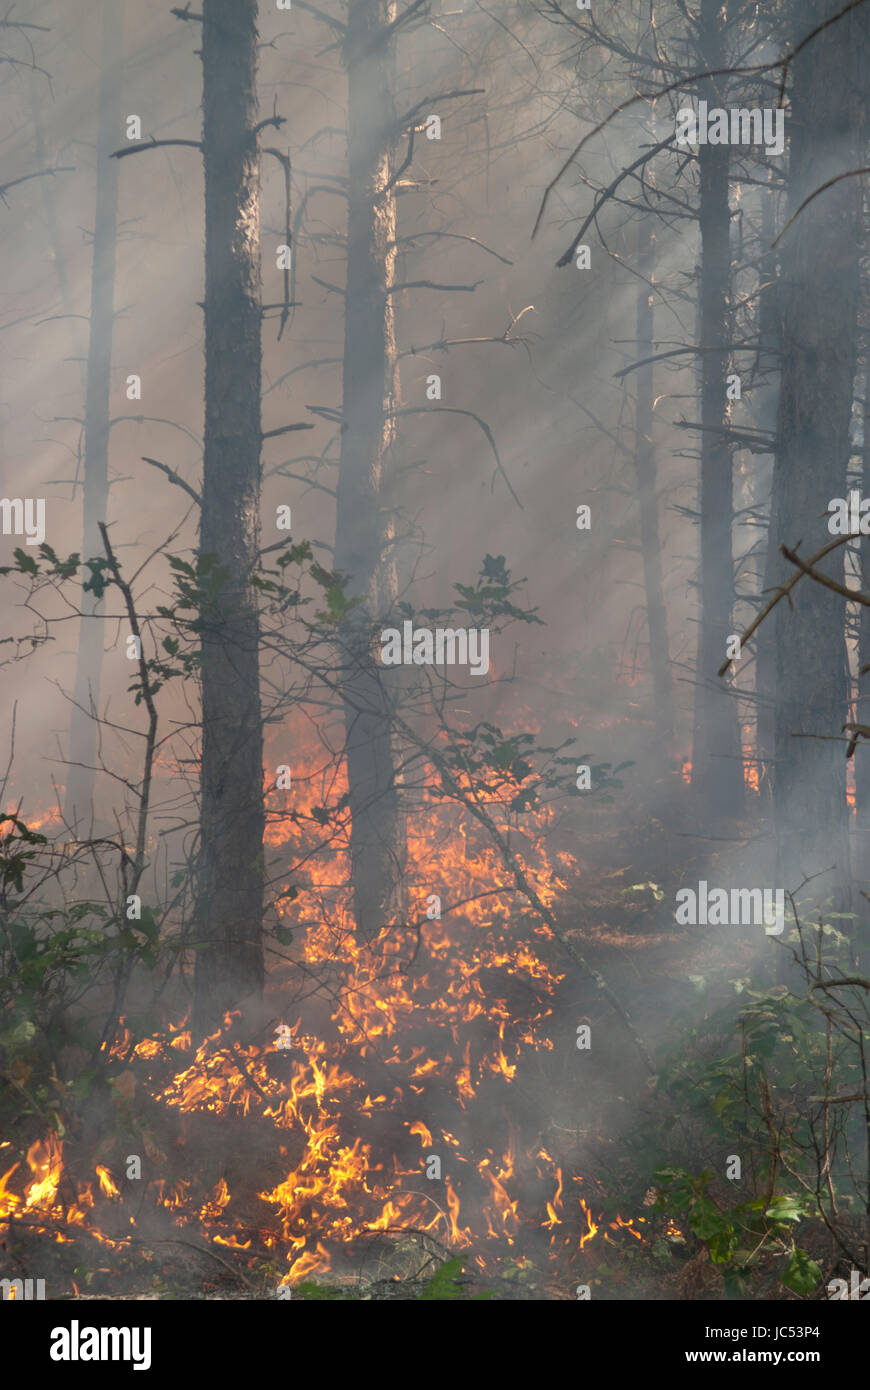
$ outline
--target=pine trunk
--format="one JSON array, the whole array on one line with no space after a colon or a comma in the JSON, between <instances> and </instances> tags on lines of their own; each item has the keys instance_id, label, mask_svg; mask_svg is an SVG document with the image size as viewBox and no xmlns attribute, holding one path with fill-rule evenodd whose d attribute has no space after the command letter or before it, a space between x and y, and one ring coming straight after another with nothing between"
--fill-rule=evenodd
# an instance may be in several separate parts
<instances>
[{"instance_id":1,"label":"pine trunk","mask_svg":"<svg viewBox=\"0 0 870 1390\"><path fill-rule=\"evenodd\" d=\"M261 295L259 229L259 154L256 86L257 0L203 0L203 149L205 173L205 423L200 555L213 555L226 574L214 604L208 607L202 645L201 845L194 1017L199 1028L220 1020L225 1009L261 997L264 975L262 928L264 831L262 733L258 662L259 622L252 576L258 555L261 469Z\"/></svg>"},{"instance_id":2,"label":"pine trunk","mask_svg":"<svg viewBox=\"0 0 870 1390\"><path fill-rule=\"evenodd\" d=\"M730 425L730 412L726 392L732 328L729 184L729 146L704 144L699 146L699 217L701 244L699 330L701 351L699 368L701 417L700 466L700 603L692 783L708 811L731 817L743 809L744 784L737 701L716 673L727 653L727 638L731 635L734 587L732 549L732 446L723 431ZM701 45L705 66L714 70L726 66L723 37L725 22L723 0L701 0ZM724 92L715 78L704 86L710 106L725 105Z\"/></svg>"},{"instance_id":3,"label":"pine trunk","mask_svg":"<svg viewBox=\"0 0 870 1390\"><path fill-rule=\"evenodd\" d=\"M831 498L845 496L856 354L861 232L859 181L850 177L827 190L800 213L782 240L780 314L782 365L772 519L776 544L800 545L806 558L832 538L827 524ZM781 604L776 611L775 809L779 872L786 887L796 890L805 878L828 870L807 887L810 896L848 902L849 843L845 756L840 732L847 716L847 673L844 600L815 582L803 578L792 593L792 605ZM796 213L804 199L835 175L861 163L856 133L863 120L855 109L863 75L854 66L856 17L849 16L818 34L793 62L788 215ZM835 0L805 0L795 19L795 38L834 14L839 7ZM842 582L845 552L838 548L822 565L827 574ZM795 572L780 556L776 582Z\"/></svg>"},{"instance_id":4,"label":"pine trunk","mask_svg":"<svg viewBox=\"0 0 870 1390\"><path fill-rule=\"evenodd\" d=\"M395 190L390 186L395 128L392 45L382 34L397 12L393 0L350 0L345 53L348 77L348 232L341 461L338 485L335 566L350 577L349 591L364 600L342 630L342 676L351 821L351 860L355 918L361 939L370 939L402 913L406 846L391 737L390 712L395 685L377 662L379 622L396 599L394 523L387 496L389 451L393 439L396 386L395 322L391 289L395 281L397 220Z\"/></svg>"},{"instance_id":5,"label":"pine trunk","mask_svg":"<svg viewBox=\"0 0 870 1390\"><path fill-rule=\"evenodd\" d=\"M96 199L86 382L82 560L103 556L98 524L107 520L111 372L114 314L119 164L110 154L120 144L121 116L121 68L124 22L124 0L104 0L97 147ZM103 601L83 591L73 708L70 715L69 762L64 808L65 819L81 833L89 828L95 814L94 801L98 709L104 649Z\"/></svg>"}]
</instances>

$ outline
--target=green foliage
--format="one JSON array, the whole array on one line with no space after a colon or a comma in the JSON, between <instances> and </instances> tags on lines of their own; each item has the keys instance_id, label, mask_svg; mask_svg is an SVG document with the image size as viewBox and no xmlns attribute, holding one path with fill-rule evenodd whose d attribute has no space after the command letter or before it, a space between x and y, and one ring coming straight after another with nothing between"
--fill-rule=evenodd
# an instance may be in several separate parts
<instances>
[{"instance_id":1,"label":"green foliage","mask_svg":"<svg viewBox=\"0 0 870 1390\"><path fill-rule=\"evenodd\" d=\"M23 878L26 867L35 858L36 852L35 846L45 845L47 841L46 837L38 832L32 830L14 814L2 814L0 818L0 826L11 823L13 828L0 842L0 902L5 903L10 889L20 894L23 890Z\"/></svg>"},{"instance_id":2,"label":"green foliage","mask_svg":"<svg viewBox=\"0 0 870 1390\"><path fill-rule=\"evenodd\" d=\"M346 591L350 578L339 571L328 571L315 562L310 565L310 575L323 591L323 596L326 602L326 608L317 612L316 616L318 621L330 627L336 627L345 622L349 615L363 603L361 597L349 598Z\"/></svg>"},{"instance_id":3,"label":"green foliage","mask_svg":"<svg viewBox=\"0 0 870 1390\"><path fill-rule=\"evenodd\" d=\"M20 548L14 550L13 555L16 562L15 566L0 566L0 576L15 573L34 577L67 579L73 577L78 571L80 560L78 553L74 553L65 560L59 559L53 548L44 541L38 548L36 553L47 562L46 568L41 568L34 555Z\"/></svg>"},{"instance_id":4,"label":"green foliage","mask_svg":"<svg viewBox=\"0 0 870 1390\"><path fill-rule=\"evenodd\" d=\"M819 1097L829 1093L861 1095L865 1082L861 1055L868 1033L859 1016L866 1008L859 982L851 986L850 944L836 925L823 921L795 932L808 990L791 993L784 985L755 990L748 979L731 980L733 999L686 1028L659 1071L656 1086L663 1113L655 1134L639 1132L634 1151L641 1166L644 1140L659 1161L657 1210L678 1210L724 1276L726 1291L737 1297L754 1273L761 1281L774 1275L783 1288L805 1297L822 1281L822 1272L805 1247L811 1234L834 1232L861 1198L861 1167L867 1163L860 1108L834 1107L829 1125L821 1126ZM704 1151L741 1156L742 1178L729 1180L685 1161L686 1130L703 1138ZM696 990L693 1014L712 988L710 977L690 976Z\"/></svg>"},{"instance_id":5,"label":"green foliage","mask_svg":"<svg viewBox=\"0 0 870 1390\"><path fill-rule=\"evenodd\" d=\"M461 596L456 607L471 614L476 621L494 623L497 619L506 617L513 620L544 625L543 620L537 616L537 609L520 609L510 601L510 596L525 584L526 580L512 580L503 555L495 557L486 554L476 584L472 586L455 583L454 588Z\"/></svg>"},{"instance_id":6,"label":"green foliage","mask_svg":"<svg viewBox=\"0 0 870 1390\"><path fill-rule=\"evenodd\" d=\"M465 1293L470 1281L462 1278L462 1270L463 1262L461 1258L454 1258L443 1263L418 1295L418 1301L449 1300L458 1300L479 1301L486 1300L494 1296L493 1291L488 1290L469 1295Z\"/></svg>"},{"instance_id":7,"label":"green foliage","mask_svg":"<svg viewBox=\"0 0 870 1390\"><path fill-rule=\"evenodd\" d=\"M720 1266L728 1296L740 1296L745 1292L752 1270L769 1254L788 1254L787 1263L780 1273L780 1281L793 1292L810 1293L822 1278L820 1267L795 1244L792 1228L813 1213L811 1199L804 1195L785 1195L773 1198L769 1203L763 1197L722 1207L707 1192L714 1175L708 1168L694 1175L681 1168L660 1168L654 1174L659 1190L654 1206L660 1212L676 1211L684 1217L693 1233L706 1248L712 1264Z\"/></svg>"}]
</instances>

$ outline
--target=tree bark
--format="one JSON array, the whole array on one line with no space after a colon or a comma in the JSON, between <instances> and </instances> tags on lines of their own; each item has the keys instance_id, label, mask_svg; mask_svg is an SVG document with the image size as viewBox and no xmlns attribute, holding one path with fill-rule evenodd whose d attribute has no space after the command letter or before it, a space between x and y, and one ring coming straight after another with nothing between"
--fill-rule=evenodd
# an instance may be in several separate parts
<instances>
[{"instance_id":1,"label":"tree bark","mask_svg":"<svg viewBox=\"0 0 870 1390\"><path fill-rule=\"evenodd\" d=\"M753 390L754 426L775 435L779 381L779 336L777 306L777 251L772 245L776 235L774 191L769 187L761 191L761 234L764 248L759 274L758 328L760 347L757 361L759 370L774 374L774 379L759 385ZM759 775L759 796L762 807L771 809L775 754L775 725L776 653L775 626L766 622L759 630L756 642L756 741ZM779 560L776 538L771 523L773 460L771 456L769 482L758 500L758 506L767 513L768 520L761 588L766 597L777 572Z\"/></svg>"},{"instance_id":2,"label":"tree bark","mask_svg":"<svg viewBox=\"0 0 870 1390\"><path fill-rule=\"evenodd\" d=\"M830 498L845 495L856 351L861 229L859 180L842 180L807 206L783 237L781 315L782 367L772 521L777 543L800 544L805 556L830 538L827 525ZM839 741L848 703L843 600L818 584L804 580L795 588L792 605L780 604L776 611L775 809L779 873L784 886L795 889L806 876L837 866L807 888L809 895L848 902L848 817L844 744ZM861 163L858 133L864 126L862 84L866 79L856 64L857 34L867 23L859 11L822 31L795 59L790 117L789 216L826 180ZM803 0L794 16L794 40L839 10L838 0ZM842 582L843 548L837 548L823 565L827 573ZM780 559L777 582L794 570Z\"/></svg>"},{"instance_id":3,"label":"tree bark","mask_svg":"<svg viewBox=\"0 0 870 1390\"><path fill-rule=\"evenodd\" d=\"M670 663L666 611L663 593L655 448L653 441L653 366L650 361L636 372L636 465L640 510L640 532L647 614L647 625L653 686L653 708L658 756L663 763L671 752L670 746L674 730L673 693ZM638 291L636 320L637 352L640 360L651 357L653 352L654 322L654 300L651 285L641 282ZM638 270L647 282L652 279L655 263L655 239L649 215L643 215L638 232Z\"/></svg>"},{"instance_id":4,"label":"tree bark","mask_svg":"<svg viewBox=\"0 0 870 1390\"><path fill-rule=\"evenodd\" d=\"M862 675L861 668L870 665L870 608L860 606L858 610L858 664L856 718L858 722L870 723L870 669ZM868 842L870 827L870 747L861 742L854 755L855 763L856 814L857 825L862 834L861 848L862 854ZM870 333L865 332L864 400L861 495L863 499L870 498L870 366ZM870 537L862 537L859 544L860 582L865 592L870 592Z\"/></svg>"},{"instance_id":5,"label":"tree bark","mask_svg":"<svg viewBox=\"0 0 870 1390\"><path fill-rule=\"evenodd\" d=\"M383 38L383 31L396 15L395 0L350 0L344 52L348 75L348 232L341 461L338 484L335 565L352 579L348 591L365 600L342 628L342 675L351 824L351 863L355 918L360 938L367 940L403 913L406 843L396 778L390 715L396 685L377 663L378 621L396 599L395 530L386 470L395 426L390 414L396 399L396 351L393 301L390 290L395 281L397 220L395 190L390 186L395 128L392 42Z\"/></svg>"},{"instance_id":6,"label":"tree bark","mask_svg":"<svg viewBox=\"0 0 870 1390\"><path fill-rule=\"evenodd\" d=\"M732 549L732 446L720 431L729 425L730 411L726 396L726 378L730 370L731 310L731 273L728 145L699 145L699 218L701 246L699 324L700 342L705 349L700 360L701 433L700 450L700 624L697 661L692 783L709 810L729 817L741 813L744 787L737 701L715 673L726 655L726 639L730 635L734 589ZM700 43L703 63L712 70L725 67L724 34L726 20L723 0L702 0ZM724 90L718 79L710 79L703 91L711 106L725 105Z\"/></svg>"},{"instance_id":7,"label":"tree bark","mask_svg":"<svg viewBox=\"0 0 870 1390\"><path fill-rule=\"evenodd\" d=\"M198 1031L220 1019L226 1009L261 997L264 977L262 926L264 869L263 742L259 682L259 618L252 578L259 550L261 462L261 294L259 228L259 152L256 85L257 0L204 0L202 37L205 193L205 422L200 554L215 556L226 575L215 602L206 606L202 647L201 838L194 1020Z\"/></svg>"},{"instance_id":8,"label":"tree bark","mask_svg":"<svg viewBox=\"0 0 870 1390\"><path fill-rule=\"evenodd\" d=\"M110 155L120 140L124 0L104 0L98 123L95 218L85 405L82 560L103 556L98 525L107 519L110 402L116 256L119 165ZM103 601L83 592L73 707L70 715L69 762L63 814L70 825L93 820L98 708L104 648Z\"/></svg>"}]
</instances>

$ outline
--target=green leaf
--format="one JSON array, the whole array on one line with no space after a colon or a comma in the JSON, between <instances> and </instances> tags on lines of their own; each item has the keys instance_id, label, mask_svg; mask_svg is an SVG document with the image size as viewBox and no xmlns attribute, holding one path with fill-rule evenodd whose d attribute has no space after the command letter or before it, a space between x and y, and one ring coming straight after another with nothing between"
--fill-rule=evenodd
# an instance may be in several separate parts
<instances>
[{"instance_id":1,"label":"green leaf","mask_svg":"<svg viewBox=\"0 0 870 1390\"><path fill-rule=\"evenodd\" d=\"M799 1199L787 1195L774 1199L765 1211L765 1217L781 1222L792 1221L796 1222L801 1220L804 1214Z\"/></svg>"},{"instance_id":2,"label":"green leaf","mask_svg":"<svg viewBox=\"0 0 870 1390\"><path fill-rule=\"evenodd\" d=\"M799 1295L808 1295L815 1289L822 1277L822 1272L818 1264L814 1261L803 1251L795 1247L792 1252L785 1270L781 1277L782 1284L791 1291Z\"/></svg>"},{"instance_id":3,"label":"green leaf","mask_svg":"<svg viewBox=\"0 0 870 1390\"><path fill-rule=\"evenodd\" d=\"M33 556L27 553L20 548L16 548L13 553L17 563L20 572L38 575L39 571L38 566Z\"/></svg>"}]
</instances>

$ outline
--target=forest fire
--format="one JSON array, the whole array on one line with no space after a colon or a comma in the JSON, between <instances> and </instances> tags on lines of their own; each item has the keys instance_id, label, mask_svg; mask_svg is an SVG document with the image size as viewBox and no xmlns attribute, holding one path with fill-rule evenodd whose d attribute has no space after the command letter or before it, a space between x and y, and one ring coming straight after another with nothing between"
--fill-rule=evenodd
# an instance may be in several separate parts
<instances>
[{"instance_id":1,"label":"forest fire","mask_svg":"<svg viewBox=\"0 0 870 1390\"><path fill-rule=\"evenodd\" d=\"M188 1175L146 1181L146 1201L165 1210L174 1226L197 1229L201 1238L253 1256L271 1251L286 1263L285 1284L344 1269L339 1253L373 1240L431 1239L448 1251L473 1251L482 1270L516 1250L521 1258L543 1237L553 1255L583 1248L603 1224L580 1199L569 1211L563 1166L530 1134L522 1147L516 1124L499 1120L507 1141L502 1151L476 1138L506 1106L526 1054L551 1051L553 1002L565 972L553 970L549 928L530 917L516 930L516 888L505 865L459 809L428 794L410 835L409 876L421 903L416 924L385 928L371 944L358 944L351 928L345 853L319 858L307 852L317 820L314 772L297 776L292 814L279 817L268 828L269 845L305 864L309 880L292 906L301 941L276 972L267 992L285 1018L300 970L311 981L323 970L332 1006L313 1029L304 1025L304 1009L264 1042L240 1041L232 1014L194 1050L186 1018L139 1039L123 1026L106 1054L110 1067L139 1082L156 1105L176 1114L183 1130L196 1116L235 1121L271 1135L272 1160L263 1174L284 1163L280 1180L261 1182L255 1168L241 1185L222 1176L207 1190ZM0 1222L36 1212L62 1242L77 1228L123 1249L124 1236L99 1232L94 1192L105 1202L125 1204L125 1184L108 1163L95 1164L96 1183L77 1184L74 1203L58 1196L63 1170L63 1143L53 1135L27 1153L32 1182L19 1192L14 1163L0 1184ZM514 852L546 901L553 901L576 866L568 854L544 849L550 812L542 809L514 834ZM432 894L443 901L431 916Z\"/></svg>"},{"instance_id":2,"label":"forest fire","mask_svg":"<svg viewBox=\"0 0 870 1390\"><path fill-rule=\"evenodd\" d=\"M628 1302L811 1302L870 1273L868 1113L870 748L870 222L867 218L869 2L817 0L745 7L714 0L440 5L430 0L205 0L166 8L120 0L40 0L3 16L5 294L0 525L4 723L0 787L0 1301L106 1303L119 1360L136 1359L113 1300L182 1308L186 1347L263 1359L243 1319L283 1319L274 1301L611 1301L621 1329ZM107 1360L102 1338L77 1309L51 1360ZM687 103L715 112L709 140L675 140ZM656 1329L656 1363L700 1344ZM224 1299L241 1310L237 1330L219 1324Z\"/></svg>"}]
</instances>

